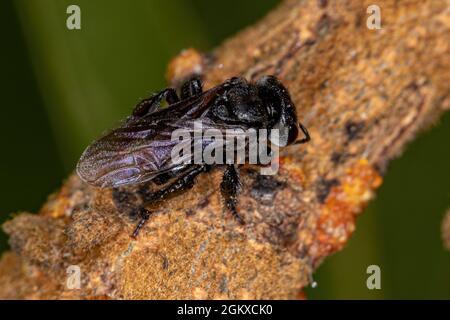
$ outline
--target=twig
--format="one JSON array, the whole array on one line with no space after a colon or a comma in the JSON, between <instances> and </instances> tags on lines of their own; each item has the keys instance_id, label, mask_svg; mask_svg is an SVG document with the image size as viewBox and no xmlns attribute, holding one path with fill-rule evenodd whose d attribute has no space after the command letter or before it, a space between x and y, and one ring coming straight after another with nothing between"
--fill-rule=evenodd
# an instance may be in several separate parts
<instances>
[{"instance_id":1,"label":"twig","mask_svg":"<svg viewBox=\"0 0 450 320\"><path fill-rule=\"evenodd\" d=\"M58 193L52 196L37 215L21 214L3 226L9 235L12 251L4 255L0 263L0 297L19 298L125 298L143 299L162 298L294 298L310 281L310 275L324 258L342 248L355 228L355 218L364 208L382 182L389 161L401 152L407 142L415 137L420 129L436 120L450 105L449 43L450 25L448 2L439 0L409 1L407 5L392 6L390 1L376 1L382 11L382 30L370 30L366 27L367 5L357 1L286 1L260 22L230 39L210 54L204 55L188 49L170 64L167 77L174 85L193 72L202 72L207 88L239 74L253 79L265 74L276 74L288 88L297 106L300 119L311 130L312 140L307 146L287 148L280 162L280 170L278 176L262 177L249 168L243 175L243 192L239 199L239 212L246 222L243 227L223 211L218 190L221 172L217 170L200 176L194 189L159 206L136 241L129 238L134 222L118 213L110 190L98 190L84 184L75 176L70 177ZM78 265L82 274L80 290L67 289L67 267Z\"/></svg>"}]
</instances>

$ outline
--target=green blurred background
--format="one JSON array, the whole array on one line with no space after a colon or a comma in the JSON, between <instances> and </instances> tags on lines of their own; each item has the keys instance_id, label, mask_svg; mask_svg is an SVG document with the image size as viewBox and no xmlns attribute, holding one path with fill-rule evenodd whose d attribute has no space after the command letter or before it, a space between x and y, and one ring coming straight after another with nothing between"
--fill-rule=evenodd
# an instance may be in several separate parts
<instances>
[{"instance_id":1,"label":"green blurred background","mask_svg":"<svg viewBox=\"0 0 450 320\"><path fill-rule=\"evenodd\" d=\"M128 114L135 103L140 99L165 86L164 74L167 62L183 48L192 47L207 51L242 28L256 21L276 5L279 1L235 0L220 1L194 0L149 1L89 0L2 0L0 4L0 19L2 39L1 63L1 139L3 146L0 162L0 222L6 220L11 213L25 210L35 212L45 200L47 195L57 189L63 180L73 169L82 150L93 138ZM450 253L443 250L440 234L440 224L446 208L450 206L450 114L447 114L436 127L424 134L411 145L402 157L392 163L377 198L359 219L356 232L345 250L327 259L315 275L319 287L307 290L308 297L313 299L356 298L378 299L409 298L450 298ZM66 27L66 7L74 3L81 7L82 30L69 31ZM372 264L380 265L382 274L382 290L368 290L366 286L366 267ZM0 236L0 252L8 248L6 238L3 232Z\"/></svg>"}]
</instances>

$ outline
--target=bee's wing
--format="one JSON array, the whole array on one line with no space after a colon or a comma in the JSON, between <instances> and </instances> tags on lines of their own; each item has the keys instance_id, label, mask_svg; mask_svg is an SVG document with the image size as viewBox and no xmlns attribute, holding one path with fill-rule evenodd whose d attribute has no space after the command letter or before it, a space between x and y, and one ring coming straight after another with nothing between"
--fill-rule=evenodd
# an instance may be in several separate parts
<instances>
[{"instance_id":1,"label":"bee's wing","mask_svg":"<svg viewBox=\"0 0 450 320\"><path fill-rule=\"evenodd\" d=\"M171 158L172 149L179 143L178 139L172 139L173 130L182 129L188 133L194 133L195 128L194 121L201 121L203 125L202 131L213 128L217 128L223 131L227 129L228 125L216 123L206 116L208 110L214 98L229 85L225 84L214 88L197 97L182 101L143 117L129 117L122 126L113 130L91 144L83 153L77 165L77 172L81 179L95 186L105 188L146 182L160 174L174 169L183 164L173 162Z\"/></svg>"},{"instance_id":2,"label":"bee's wing","mask_svg":"<svg viewBox=\"0 0 450 320\"><path fill-rule=\"evenodd\" d=\"M226 130L237 127L219 124L207 118L201 119L184 118L174 122L172 118L161 118L148 122L138 121L113 130L105 136L94 142L84 151L77 165L77 174L85 181L95 186L105 188L146 182L163 173L184 165L186 161L192 160L191 156L180 158L175 162L172 158L172 149L181 141L177 138L172 138L172 133L179 128L189 135L189 140L182 140L192 146L196 143L202 143L202 148L214 141L203 138L203 133L210 129L217 129L225 135ZM200 132L196 126L200 120L202 124L200 135L203 139L200 141L194 137Z\"/></svg>"},{"instance_id":3,"label":"bee's wing","mask_svg":"<svg viewBox=\"0 0 450 320\"><path fill-rule=\"evenodd\" d=\"M90 145L81 156L77 166L77 172L81 179L97 187L114 187L144 182L150 180L156 176L175 167L169 163L172 148L179 142L171 140L171 132L173 128L174 120L170 117L162 115L151 120L147 119L130 119L121 127L114 129Z\"/></svg>"},{"instance_id":4,"label":"bee's wing","mask_svg":"<svg viewBox=\"0 0 450 320\"><path fill-rule=\"evenodd\" d=\"M194 121L202 121L205 125L204 130L219 126L211 120L204 117L209 107L211 102L224 87L219 86L206 92L199 97L178 103L144 117L135 118L131 117L120 127L113 130L94 142L84 151L77 165L77 172L82 180L95 186L105 188L146 182L160 174L177 168L181 164L172 162L171 151L180 141L172 139L172 134L175 129L182 129L189 133L194 133ZM225 126L219 127L223 130Z\"/></svg>"}]
</instances>

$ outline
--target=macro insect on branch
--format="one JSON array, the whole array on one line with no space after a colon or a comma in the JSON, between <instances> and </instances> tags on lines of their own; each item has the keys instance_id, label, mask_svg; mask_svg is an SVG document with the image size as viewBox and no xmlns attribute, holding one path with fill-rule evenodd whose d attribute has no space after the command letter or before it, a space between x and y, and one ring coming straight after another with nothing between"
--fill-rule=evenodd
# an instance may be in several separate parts
<instances>
[{"instance_id":1,"label":"macro insect on branch","mask_svg":"<svg viewBox=\"0 0 450 320\"><path fill-rule=\"evenodd\" d=\"M226 41L211 53L203 54L191 49L183 51L168 67L167 76L170 87L179 88L193 74L201 75L205 92L234 77L241 77L253 84L265 75L274 75L289 91L298 118L311 133L311 142L280 149L278 175L263 175L250 165L240 168L240 191L235 208L245 224L241 224L223 208L220 187L223 172L216 168L198 176L192 188L173 198L147 207L152 216L135 240L129 237L136 224L129 213L147 195L156 193L159 187L152 184L143 192L134 184L115 190L93 187L72 174L57 193L50 198L37 215L22 213L3 226L9 235L12 251L4 255L0 263L0 296L22 298L128 298L141 299L164 298L294 298L311 280L311 274L326 257L344 247L355 228L355 221L382 182L388 164L418 132L449 108L449 44L446 40L450 30L445 1L430 0L413 2L401 10L386 1L377 1L383 12L383 30L368 30L364 22L367 5L359 1L286 1L258 23ZM84 274L80 289L70 291L65 289L66 269L76 264ZM146 105L134 111L138 115L148 111Z\"/></svg>"},{"instance_id":2,"label":"macro insect on branch","mask_svg":"<svg viewBox=\"0 0 450 320\"><path fill-rule=\"evenodd\" d=\"M144 223L150 218L151 212L144 206L166 200L173 195L192 188L198 175L209 171L215 166L221 165L225 170L220 187L225 206L241 224L245 224L236 207L240 189L238 165L249 163L251 158L255 159L254 164L261 164L260 145L269 141L263 138L262 131L269 131L272 137L277 132L277 145L271 141L271 146L306 143L310 140L309 132L297 119L295 107L286 89L275 77L265 76L254 84L248 82L243 78L231 78L222 84L203 93L200 79L196 77L188 79L180 89L181 101L173 88L166 89L139 103L123 125L113 130L89 146L83 154L77 166L77 172L82 180L97 187L113 187L115 194L121 194L120 187L127 185L140 185L137 194L142 196L141 202L128 213L141 218L132 236L137 236ZM204 157L203 153L213 146L216 154L222 155L219 159ZM148 185L151 181L157 185L166 184L157 190L148 191ZM234 138L218 141L216 132L226 134ZM189 137L184 141L174 134L180 130ZM240 145L236 146L234 135L244 139ZM167 108L161 108L161 101L164 97L169 104ZM244 133L244 129L255 133L254 139ZM215 130L215 138L202 134L211 132L207 130ZM299 130L304 134L304 138L297 140ZM124 207L120 197L116 206ZM177 150L181 144L182 156ZM272 148L266 145L265 151Z\"/></svg>"}]
</instances>

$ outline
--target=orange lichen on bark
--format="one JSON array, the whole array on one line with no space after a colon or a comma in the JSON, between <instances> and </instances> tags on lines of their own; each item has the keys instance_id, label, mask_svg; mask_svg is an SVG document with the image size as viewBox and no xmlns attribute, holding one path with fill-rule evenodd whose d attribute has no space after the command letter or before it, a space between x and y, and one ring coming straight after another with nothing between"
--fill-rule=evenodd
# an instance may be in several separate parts
<instances>
[{"instance_id":1,"label":"orange lichen on bark","mask_svg":"<svg viewBox=\"0 0 450 320\"><path fill-rule=\"evenodd\" d=\"M336 186L332 187L329 194L321 208L321 213L317 222L317 232L316 236L319 243L319 248L318 256L326 256L341 249L345 244L355 229L355 219L357 214L361 213L369 201L373 198L375 190L382 184L382 178L374 168L370 165L366 159L361 159L352 166L348 168L346 173L342 178L340 183Z\"/></svg>"}]
</instances>

